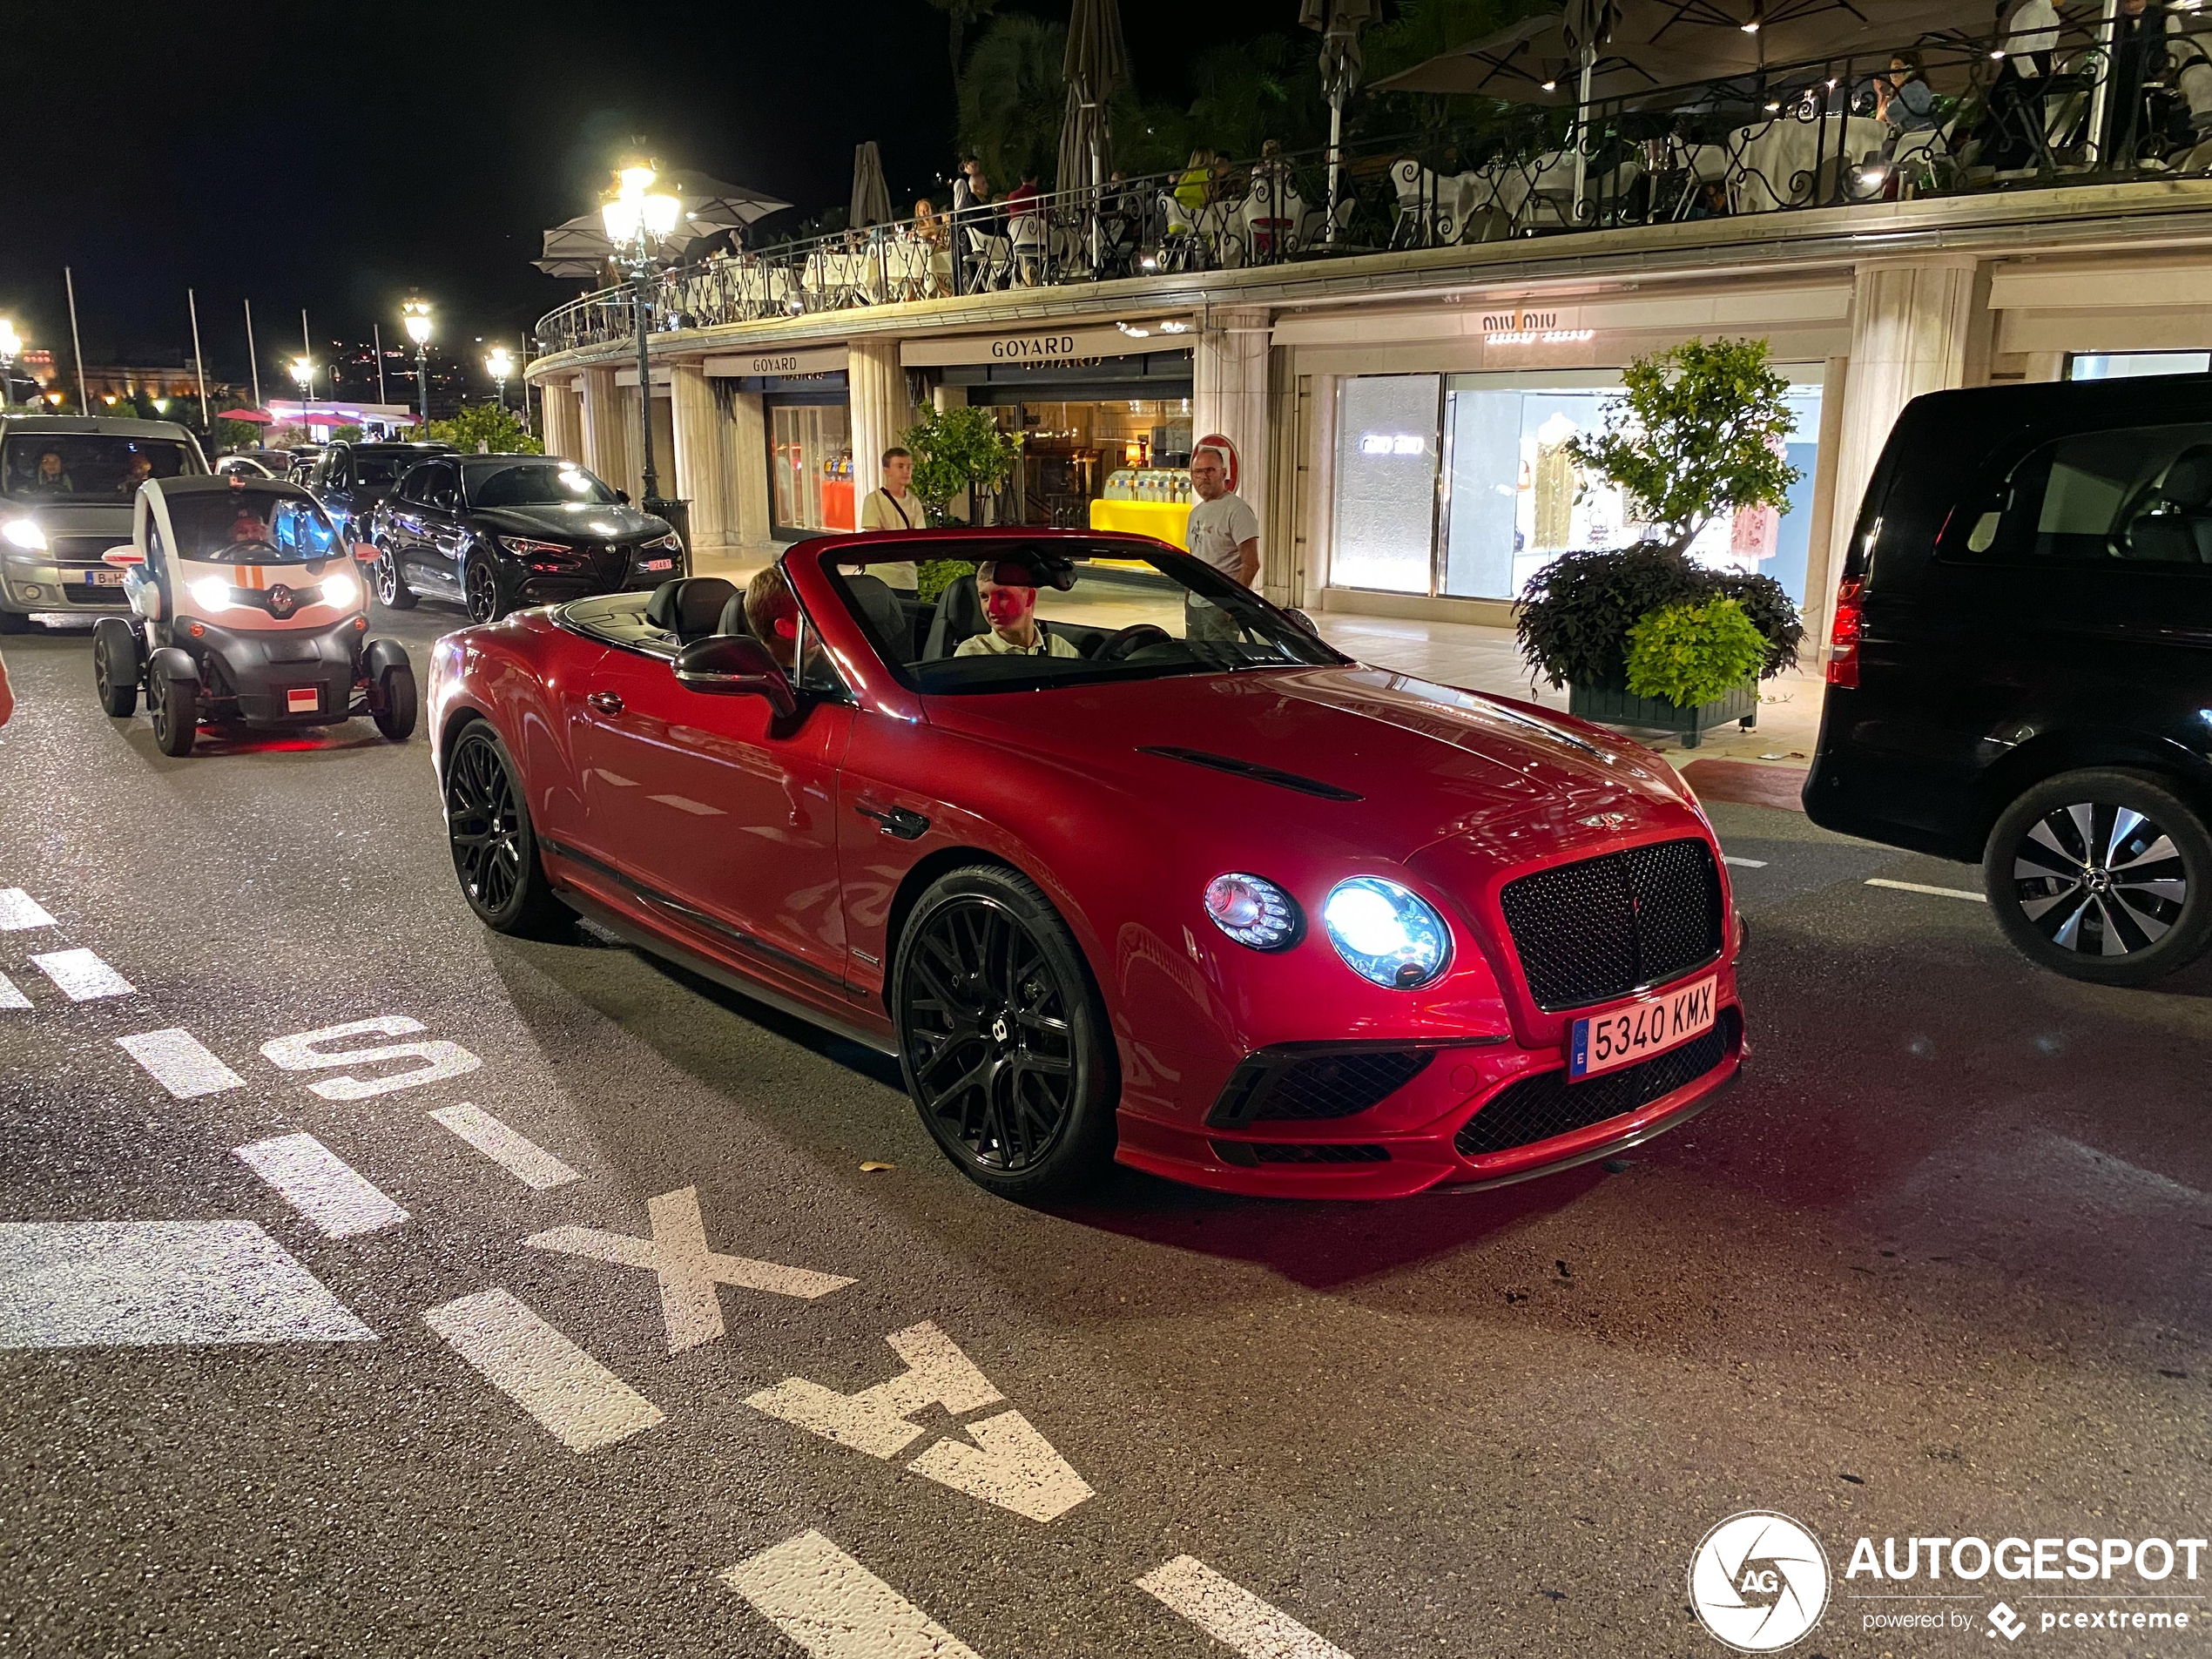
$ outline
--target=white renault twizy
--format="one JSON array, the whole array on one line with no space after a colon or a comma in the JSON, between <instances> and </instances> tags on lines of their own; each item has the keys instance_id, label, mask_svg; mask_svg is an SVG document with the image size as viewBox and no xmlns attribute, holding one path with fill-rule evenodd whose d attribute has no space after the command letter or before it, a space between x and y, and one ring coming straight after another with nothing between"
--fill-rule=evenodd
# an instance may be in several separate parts
<instances>
[{"instance_id":1,"label":"white renault twizy","mask_svg":"<svg viewBox=\"0 0 2212 1659\"><path fill-rule=\"evenodd\" d=\"M122 569L132 615L102 617L95 630L94 662L98 693L109 716L129 717L144 686L159 748L172 757L190 752L200 723L282 728L326 726L368 713L385 737L397 742L410 736L417 719L417 685L406 651L394 640L368 638L366 584L355 564L371 548L350 550L307 490L286 482L233 474L149 480L136 496L132 546L110 550L105 562Z\"/></svg>"}]
</instances>

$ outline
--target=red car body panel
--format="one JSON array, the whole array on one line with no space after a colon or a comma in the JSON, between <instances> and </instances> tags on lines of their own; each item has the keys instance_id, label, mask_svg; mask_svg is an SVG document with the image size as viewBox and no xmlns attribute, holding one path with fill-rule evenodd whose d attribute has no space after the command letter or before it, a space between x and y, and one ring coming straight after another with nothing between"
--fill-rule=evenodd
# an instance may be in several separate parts
<instances>
[{"instance_id":1,"label":"red car body panel","mask_svg":"<svg viewBox=\"0 0 2212 1659\"><path fill-rule=\"evenodd\" d=\"M583 637L539 610L447 637L434 655L429 700L438 762L458 720L490 718L516 757L554 882L748 988L894 1052L887 995L900 903L948 860L995 858L1035 880L1071 927L1106 1006L1121 1073L1119 1160L1180 1181L1256 1195L1372 1197L1514 1179L1629 1144L1697 1109L1734 1076L1743 1047L1695 1082L1629 1114L1487 1157L1462 1157L1453 1138L1480 1107L1513 1081L1563 1065L1572 1014L1539 1008L1521 973L1498 894L1509 879L1643 843L1695 837L1710 846L1731 921L1725 865L1693 797L1664 760L1609 732L1530 705L1361 666L1258 670L1001 693L921 697L880 661L820 564L876 543L913 547L905 534L810 542L786 555L786 572L857 701L816 704L780 732L762 698L708 696L678 686L664 661ZM1275 1046L1338 1041L1419 1044L1439 1053L1410 1082L1356 1116L1217 1129L1204 1121L1242 1061ZM1419 892L1449 919L1455 953L1439 980L1410 994L1374 985L1345 966L1319 927L1319 903L1338 880L1383 874ZM1304 939L1280 953L1253 952L1219 934L1202 907L1206 883L1228 870L1261 874L1295 896L1310 921ZM1218 1149L1246 1142L1380 1145L1386 1161L1237 1163ZM1329 799L1143 750L1199 749L1317 779L1360 799ZM1716 1007L1737 1009L1732 924L1719 957L1673 982L1716 975ZM880 815L895 806L928 820L915 840L883 833Z\"/></svg>"}]
</instances>

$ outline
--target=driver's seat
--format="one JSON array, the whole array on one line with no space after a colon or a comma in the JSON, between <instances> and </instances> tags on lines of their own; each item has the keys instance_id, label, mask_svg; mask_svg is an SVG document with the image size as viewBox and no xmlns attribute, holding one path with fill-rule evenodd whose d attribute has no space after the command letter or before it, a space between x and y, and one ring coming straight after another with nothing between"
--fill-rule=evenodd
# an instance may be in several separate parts
<instances>
[{"instance_id":1,"label":"driver's seat","mask_svg":"<svg viewBox=\"0 0 2212 1659\"><path fill-rule=\"evenodd\" d=\"M644 612L649 624L674 634L681 644L687 644L716 633L728 603L739 595L734 584L723 577L675 578L660 585L652 595Z\"/></svg>"},{"instance_id":2,"label":"driver's seat","mask_svg":"<svg viewBox=\"0 0 2212 1659\"><path fill-rule=\"evenodd\" d=\"M961 643L986 631L986 624L975 582L969 575L957 577L939 594L922 659L937 660L952 657Z\"/></svg>"}]
</instances>

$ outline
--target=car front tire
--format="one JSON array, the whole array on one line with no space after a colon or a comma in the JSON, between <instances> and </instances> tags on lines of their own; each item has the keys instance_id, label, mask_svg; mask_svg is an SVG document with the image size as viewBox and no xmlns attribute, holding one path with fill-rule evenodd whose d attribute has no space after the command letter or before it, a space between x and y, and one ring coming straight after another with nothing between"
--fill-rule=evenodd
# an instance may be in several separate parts
<instances>
[{"instance_id":1,"label":"car front tire","mask_svg":"<svg viewBox=\"0 0 2212 1659\"><path fill-rule=\"evenodd\" d=\"M923 892L901 933L894 964L892 1004L907 1088L927 1129L961 1171L990 1191L1022 1201L1069 1195L1096 1182L1112 1160L1119 1089L1105 1012L1071 931L1036 886L1015 872L987 865L949 872Z\"/></svg>"},{"instance_id":2,"label":"car front tire","mask_svg":"<svg viewBox=\"0 0 2212 1659\"><path fill-rule=\"evenodd\" d=\"M195 680L173 678L157 671L151 681L149 700L157 745L164 754L176 759L190 754L196 739L199 719L199 684Z\"/></svg>"},{"instance_id":3,"label":"car front tire","mask_svg":"<svg viewBox=\"0 0 2212 1659\"><path fill-rule=\"evenodd\" d=\"M136 713L141 674L138 641L128 624L115 617L102 617L96 625L93 645L96 690L105 712L112 718L128 718Z\"/></svg>"},{"instance_id":4,"label":"car front tire","mask_svg":"<svg viewBox=\"0 0 2212 1659\"><path fill-rule=\"evenodd\" d=\"M373 570L378 603L388 610L405 610L414 609L417 602L416 597L408 587L400 570L397 556L388 546L379 543L379 557Z\"/></svg>"},{"instance_id":5,"label":"car front tire","mask_svg":"<svg viewBox=\"0 0 2212 1659\"><path fill-rule=\"evenodd\" d=\"M2054 776L2023 793L2000 818L1987 843L1983 867L1985 891L2000 926L2014 946L2038 964L2075 979L2107 985L2140 986L2163 977L2195 961L2212 941L2212 838L2199 813L2155 776L2121 769L2088 769Z\"/></svg>"},{"instance_id":6,"label":"car front tire","mask_svg":"<svg viewBox=\"0 0 2212 1659\"><path fill-rule=\"evenodd\" d=\"M472 623L482 624L499 621L510 610L494 563L480 552L469 556L463 571L463 594L467 611Z\"/></svg>"},{"instance_id":7,"label":"car front tire","mask_svg":"<svg viewBox=\"0 0 2212 1659\"><path fill-rule=\"evenodd\" d=\"M488 722L479 719L462 730L447 760L444 799L451 856L465 899L482 921L497 932L524 937L545 937L567 930L574 914L554 895L539 856L519 772L503 742Z\"/></svg>"},{"instance_id":8,"label":"car front tire","mask_svg":"<svg viewBox=\"0 0 2212 1659\"><path fill-rule=\"evenodd\" d=\"M418 689L411 665L397 664L383 669L378 682L379 701L372 717L380 733L395 743L407 740L412 734L417 723L419 705Z\"/></svg>"}]
</instances>

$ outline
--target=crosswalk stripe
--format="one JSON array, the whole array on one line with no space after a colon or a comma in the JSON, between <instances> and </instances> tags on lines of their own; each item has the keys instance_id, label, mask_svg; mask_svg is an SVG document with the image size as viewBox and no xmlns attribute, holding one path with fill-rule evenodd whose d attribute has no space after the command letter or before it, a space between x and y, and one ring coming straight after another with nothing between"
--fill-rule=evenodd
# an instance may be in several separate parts
<instances>
[{"instance_id":1,"label":"crosswalk stripe","mask_svg":"<svg viewBox=\"0 0 2212 1659\"><path fill-rule=\"evenodd\" d=\"M426 1311L424 1320L471 1366L574 1452L587 1453L661 1424L664 1414L509 1292L496 1287Z\"/></svg>"},{"instance_id":2,"label":"crosswalk stripe","mask_svg":"<svg viewBox=\"0 0 2212 1659\"><path fill-rule=\"evenodd\" d=\"M25 930L57 925L54 918L21 888L0 888L0 932Z\"/></svg>"},{"instance_id":3,"label":"crosswalk stripe","mask_svg":"<svg viewBox=\"0 0 2212 1659\"><path fill-rule=\"evenodd\" d=\"M579 1178L577 1172L489 1113L465 1101L432 1112L428 1115L453 1134L537 1191L548 1190Z\"/></svg>"},{"instance_id":4,"label":"crosswalk stripe","mask_svg":"<svg viewBox=\"0 0 2212 1659\"><path fill-rule=\"evenodd\" d=\"M1137 1586L1223 1644L1248 1659L1351 1659L1349 1656L1287 1615L1192 1556L1184 1554L1136 1581Z\"/></svg>"},{"instance_id":5,"label":"crosswalk stripe","mask_svg":"<svg viewBox=\"0 0 2212 1659\"><path fill-rule=\"evenodd\" d=\"M175 1099L191 1099L245 1085L243 1079L185 1029L174 1028L118 1037L114 1041Z\"/></svg>"},{"instance_id":6,"label":"crosswalk stripe","mask_svg":"<svg viewBox=\"0 0 2212 1659\"><path fill-rule=\"evenodd\" d=\"M327 1238L347 1238L384 1230L405 1223L408 1213L311 1134L300 1133L265 1140L235 1149L233 1154Z\"/></svg>"},{"instance_id":7,"label":"crosswalk stripe","mask_svg":"<svg viewBox=\"0 0 2212 1659\"><path fill-rule=\"evenodd\" d=\"M817 1530L807 1530L726 1570L718 1576L814 1659L979 1659L979 1655Z\"/></svg>"},{"instance_id":8,"label":"crosswalk stripe","mask_svg":"<svg viewBox=\"0 0 2212 1659\"><path fill-rule=\"evenodd\" d=\"M135 987L89 949L78 948L33 955L30 960L73 1003L134 994Z\"/></svg>"},{"instance_id":9,"label":"crosswalk stripe","mask_svg":"<svg viewBox=\"0 0 2212 1659\"><path fill-rule=\"evenodd\" d=\"M0 1009L28 1009L32 1006L26 995L3 974L0 974Z\"/></svg>"}]
</instances>

